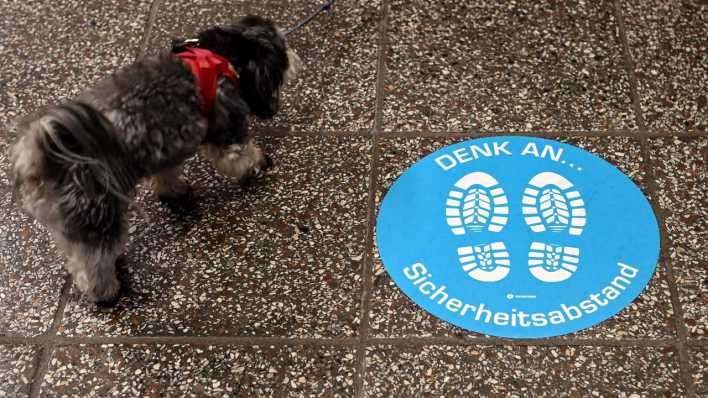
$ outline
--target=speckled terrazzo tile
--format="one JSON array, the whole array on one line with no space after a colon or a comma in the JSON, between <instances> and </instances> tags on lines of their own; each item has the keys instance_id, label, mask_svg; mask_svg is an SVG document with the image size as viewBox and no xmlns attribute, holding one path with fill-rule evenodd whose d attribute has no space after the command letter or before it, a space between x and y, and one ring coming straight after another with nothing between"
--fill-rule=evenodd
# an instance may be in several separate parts
<instances>
[{"instance_id":1,"label":"speckled terrazzo tile","mask_svg":"<svg viewBox=\"0 0 708 398\"><path fill-rule=\"evenodd\" d=\"M9 165L9 144L2 138L0 138L0 193L4 193L10 189L10 179L8 167Z\"/></svg>"},{"instance_id":2,"label":"speckled terrazzo tile","mask_svg":"<svg viewBox=\"0 0 708 398\"><path fill-rule=\"evenodd\" d=\"M43 104L74 96L90 84L111 73L119 67L133 62L142 36L145 18L149 9L149 0L132 0L117 2L97 2L70 0L50 1L33 0L27 1L11 0L0 3L0 51L3 55L0 59L0 124L3 130L6 123L36 109Z\"/></svg>"},{"instance_id":3,"label":"speckled terrazzo tile","mask_svg":"<svg viewBox=\"0 0 708 398\"><path fill-rule=\"evenodd\" d=\"M330 12L322 15L300 31L292 34L291 43L304 62L305 68L292 87L287 88L283 95L281 111L273 120L261 125L268 127L301 131L355 131L372 129L375 111L376 71L379 37L378 33L381 16L381 0L347 0L337 1ZM254 13L268 16L288 27L293 26L323 3L319 0L270 0L255 3Z\"/></svg>"},{"instance_id":4,"label":"speckled terrazzo tile","mask_svg":"<svg viewBox=\"0 0 708 398\"><path fill-rule=\"evenodd\" d=\"M45 103L76 95L86 86L111 72L119 66L132 62L142 35L144 19L150 2L135 0L99 5L94 2L66 0L52 2L40 1L12 1L0 3L0 53L0 122L0 196L0 308L0 334L36 335L42 333L51 321L63 281L62 261L48 243L46 233L28 218L20 214L10 202L7 171L8 163L7 155L8 145L14 135L13 126L15 119L34 110Z\"/></svg>"},{"instance_id":5,"label":"speckled terrazzo tile","mask_svg":"<svg viewBox=\"0 0 708 398\"><path fill-rule=\"evenodd\" d=\"M380 17L380 0L348 0L337 2L331 11L322 15L289 38L293 47L303 60L305 68L296 81L283 91L280 111L274 120L253 122L256 129L287 130L311 132L326 131L353 131L372 129L375 104L376 64L378 38L377 34ZM292 26L317 8L322 2L318 0L304 0L240 2L190 2L173 0L164 2L160 7L155 27L155 34L151 42L151 53L156 53L166 47L171 37L189 35L213 25L228 23L232 18L249 13L268 17L284 28Z\"/></svg>"},{"instance_id":6,"label":"speckled terrazzo tile","mask_svg":"<svg viewBox=\"0 0 708 398\"><path fill-rule=\"evenodd\" d=\"M365 397L401 396L519 396L552 397L616 396L623 397L656 396L678 397L686 395L681 381L677 353L670 347L633 348L629 347L524 347L517 346L487 347L423 346L417 348L381 346L367 349L367 369L365 375Z\"/></svg>"},{"instance_id":7,"label":"speckled terrazzo tile","mask_svg":"<svg viewBox=\"0 0 708 398\"><path fill-rule=\"evenodd\" d=\"M0 193L0 315L0 335L14 335L35 336L44 332L51 324L64 281L65 272L63 268L64 261L58 254L46 231L40 225L20 211L17 206L11 202L11 192Z\"/></svg>"},{"instance_id":8,"label":"speckled terrazzo tile","mask_svg":"<svg viewBox=\"0 0 708 398\"><path fill-rule=\"evenodd\" d=\"M18 204L13 202L8 172L8 144L3 141L0 145L0 315L0 335L21 336L35 336L43 333L51 324L64 281L63 259L58 255L44 228L22 212Z\"/></svg>"},{"instance_id":9,"label":"speckled terrazzo tile","mask_svg":"<svg viewBox=\"0 0 708 398\"><path fill-rule=\"evenodd\" d=\"M191 37L199 31L221 24L226 24L237 17L249 14L252 9L250 2L243 0L222 0L218 1L202 0L191 1L173 0L167 0L160 3L154 24L147 51L147 55L156 55L169 50L171 39L177 37Z\"/></svg>"},{"instance_id":10,"label":"speckled terrazzo tile","mask_svg":"<svg viewBox=\"0 0 708 398\"><path fill-rule=\"evenodd\" d=\"M693 139L663 138L651 141L653 159L657 166L655 171L658 189L658 199L666 217L665 223L668 234L668 243L667 254L672 262L686 326L691 337L708 338L708 138Z\"/></svg>"},{"instance_id":11,"label":"speckled terrazzo tile","mask_svg":"<svg viewBox=\"0 0 708 398\"><path fill-rule=\"evenodd\" d=\"M708 347L704 346L700 347L693 347L689 348L689 359L691 375L691 381L695 389L696 396L708 396Z\"/></svg>"},{"instance_id":12,"label":"speckled terrazzo tile","mask_svg":"<svg viewBox=\"0 0 708 398\"><path fill-rule=\"evenodd\" d=\"M185 215L174 213L150 200L143 205L149 221L137 219L130 230L133 240L128 249L123 269L131 291L114 309L98 311L74 292L67 306L60 333L71 336L176 334L323 337L354 335L358 327L360 292L360 273L365 247L370 139L361 137L262 137L275 166L264 179L242 189L215 175L210 166L198 161L189 164L187 174L193 182L197 199L195 208Z\"/></svg>"},{"instance_id":13,"label":"speckled terrazzo tile","mask_svg":"<svg viewBox=\"0 0 708 398\"><path fill-rule=\"evenodd\" d=\"M648 127L656 129L668 130L678 133L686 131L706 131L708 124L707 102L708 82L708 35L705 30L708 25L708 6L705 2L694 0L681 1L645 0L622 1L622 10L624 17L628 42L635 65L641 108Z\"/></svg>"},{"instance_id":14,"label":"speckled terrazzo tile","mask_svg":"<svg viewBox=\"0 0 708 398\"><path fill-rule=\"evenodd\" d=\"M429 2L396 0L391 5L384 107L384 129L401 131L530 130L586 130L632 128L636 126L631 108L628 77L625 72L611 1L575 2L560 5L550 1L534 2L516 2L488 1L471 3L448 0L430 7Z\"/></svg>"},{"instance_id":15,"label":"speckled terrazzo tile","mask_svg":"<svg viewBox=\"0 0 708 398\"><path fill-rule=\"evenodd\" d=\"M375 247L374 277L370 315L370 325L372 334L379 337L432 336L476 337L480 335L468 332L438 319L419 308L398 288L386 272ZM655 276L641 295L629 306L615 316L596 326L568 336L578 338L659 338L676 336L668 284L663 266L659 263ZM377 207L391 184L414 162L442 147L465 139L403 138L382 139L380 150ZM639 142L625 137L592 138L561 139L589 151L612 163L630 177L641 187L646 186Z\"/></svg>"},{"instance_id":16,"label":"speckled terrazzo tile","mask_svg":"<svg viewBox=\"0 0 708 398\"><path fill-rule=\"evenodd\" d=\"M35 359L37 355L37 348L30 346L0 346L0 397L4 398L29 397L31 380L35 365Z\"/></svg>"},{"instance_id":17,"label":"speckled terrazzo tile","mask_svg":"<svg viewBox=\"0 0 708 398\"><path fill-rule=\"evenodd\" d=\"M51 358L48 371L41 386L41 396L122 397L130 396L161 397L165 396L216 397L254 397L277 396L299 397L312 396L353 396L354 355L349 349L325 347L262 347L256 346L234 347L223 346L149 345L104 345L100 346L73 346L59 347Z\"/></svg>"}]
</instances>

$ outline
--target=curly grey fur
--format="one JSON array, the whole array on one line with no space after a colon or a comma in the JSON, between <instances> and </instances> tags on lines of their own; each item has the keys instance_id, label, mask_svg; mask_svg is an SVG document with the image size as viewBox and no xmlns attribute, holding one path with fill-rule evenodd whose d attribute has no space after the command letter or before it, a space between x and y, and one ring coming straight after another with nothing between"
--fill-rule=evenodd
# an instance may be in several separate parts
<instances>
[{"instance_id":1,"label":"curly grey fur","mask_svg":"<svg viewBox=\"0 0 708 398\"><path fill-rule=\"evenodd\" d=\"M202 151L220 172L237 179L261 174L268 160L249 137L247 117L251 114L264 118L272 117L278 109L280 87L300 66L299 58L288 48L283 36L268 19L247 15L229 26L214 28L200 33L201 46L212 50L227 58L239 73L242 84L237 88L227 79L220 79L213 111L206 117L202 112L202 101L191 70L177 58L168 54L141 60L123 69L84 93L76 100L45 109L20 124L21 136L11 149L12 175L24 209L47 227L67 259L67 267L79 289L91 300L97 302L114 302L121 288L115 272L115 262L127 240L125 215L135 187L142 178L152 177L155 194L162 198L174 198L187 192L188 184L181 175L181 164L203 147Z\"/></svg>"}]
</instances>

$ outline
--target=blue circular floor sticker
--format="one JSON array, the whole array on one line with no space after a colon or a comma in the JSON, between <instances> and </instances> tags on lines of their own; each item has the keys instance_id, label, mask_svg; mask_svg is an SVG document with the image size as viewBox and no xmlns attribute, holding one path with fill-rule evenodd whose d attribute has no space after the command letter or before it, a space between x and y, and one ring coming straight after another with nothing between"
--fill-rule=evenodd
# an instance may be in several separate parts
<instances>
[{"instance_id":1,"label":"blue circular floor sticker","mask_svg":"<svg viewBox=\"0 0 708 398\"><path fill-rule=\"evenodd\" d=\"M495 336L515 338L542 338L574 332L606 320L630 304L642 291L653 275L658 258L660 242L658 226L652 208L638 187L626 176L612 165L590 153L571 145L532 137L493 137L462 142L439 150L417 162L393 184L382 203L377 222L378 245L385 267L400 288L417 304L437 317L468 330Z\"/></svg>"}]
</instances>

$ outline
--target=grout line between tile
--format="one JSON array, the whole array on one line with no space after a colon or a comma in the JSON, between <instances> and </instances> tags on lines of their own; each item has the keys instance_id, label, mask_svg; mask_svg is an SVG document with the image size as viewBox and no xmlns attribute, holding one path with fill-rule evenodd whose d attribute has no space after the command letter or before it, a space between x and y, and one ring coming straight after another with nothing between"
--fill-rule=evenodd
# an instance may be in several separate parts
<instances>
[{"instance_id":1,"label":"grout line between tile","mask_svg":"<svg viewBox=\"0 0 708 398\"><path fill-rule=\"evenodd\" d=\"M156 19L160 4L162 0L153 0L150 7L148 17L146 21L143 33L143 38L141 42L140 46L136 55L136 60L144 57L145 56L150 43L154 23Z\"/></svg>"},{"instance_id":2,"label":"grout line between tile","mask_svg":"<svg viewBox=\"0 0 708 398\"><path fill-rule=\"evenodd\" d=\"M371 278L371 269L373 265L374 235L376 211L375 206L375 199L377 183L377 172L378 140L375 135L371 140L371 151L369 181L369 188L367 204L367 231L365 251L365 261L362 262L361 279L360 315L359 336L359 341L357 345L355 381L354 386L355 396L359 397L363 397L363 384L364 374L366 367L366 351L365 342L368 338L369 330L369 314L372 285Z\"/></svg>"},{"instance_id":3,"label":"grout line between tile","mask_svg":"<svg viewBox=\"0 0 708 398\"><path fill-rule=\"evenodd\" d=\"M56 344L61 346L82 344L87 345L118 344L135 345L152 345L156 344L165 345L219 345L242 346L300 346L317 347L321 346L344 347L357 347L361 341L359 337L336 338L306 338L272 337L226 336L120 336L118 337L62 337L56 340Z\"/></svg>"},{"instance_id":4,"label":"grout line between tile","mask_svg":"<svg viewBox=\"0 0 708 398\"><path fill-rule=\"evenodd\" d=\"M619 31L619 38L621 42L621 49L624 60L626 72L629 78L631 99L636 118L641 132L646 130L646 124L641 110L641 106L638 91L638 81L634 72L635 68L626 34L626 29L623 16L621 9L620 0L614 0L614 9L615 17L617 20Z\"/></svg>"},{"instance_id":5,"label":"grout line between tile","mask_svg":"<svg viewBox=\"0 0 708 398\"><path fill-rule=\"evenodd\" d=\"M376 90L376 102L374 122L372 133L368 199L367 210L367 216L368 222L365 255L366 260L362 264L362 289L360 306L361 310L359 334L359 342L356 353L356 363L354 386L354 396L359 397L364 397L364 383L366 368L366 343L369 333L369 316L372 285L371 271L374 259L374 243L376 216L376 195L378 184L378 134L381 128L383 116L382 117L385 74L386 38L388 27L388 0L382 0L381 19L379 23L379 31Z\"/></svg>"},{"instance_id":6,"label":"grout line between tile","mask_svg":"<svg viewBox=\"0 0 708 398\"><path fill-rule=\"evenodd\" d=\"M34 398L39 397L42 382L48 369L52 354L58 339L57 332L63 316L72 284L73 284L71 275L66 275L55 313L53 317L51 325L41 338L45 342L40 351L34 372L32 376L29 397ZM144 56L148 46L153 26L161 0L153 0L151 4L148 16L143 33L143 37L137 53L135 57L136 60Z\"/></svg>"},{"instance_id":7,"label":"grout line between tile","mask_svg":"<svg viewBox=\"0 0 708 398\"><path fill-rule=\"evenodd\" d=\"M695 396L690 374L690 366L687 349L688 335L685 323L674 272L674 262L671 258L667 258L664 262L666 277L670 292L672 306L674 314L674 325L678 335L678 339L675 345L679 354L679 359L681 374L689 397ZM642 154L647 165L647 175L648 179L647 183L648 191L656 204L653 206L662 232L662 237L661 248L662 252L668 251L670 247L670 237L666 231L667 221L667 214L658 202L659 189L655 181L654 169L658 166L651 155L648 139L645 138L641 140L642 148Z\"/></svg>"},{"instance_id":8,"label":"grout line between tile","mask_svg":"<svg viewBox=\"0 0 708 398\"><path fill-rule=\"evenodd\" d=\"M674 312L674 327L678 334L678 339L673 343L679 355L679 371L688 397L694 397L695 393L692 381L688 353L686 345L687 341L687 332L675 277L673 270L673 262L669 257L664 263L671 301ZM652 158L649 136L639 134L643 162L646 167L647 183L648 192L659 223L661 234L661 252L665 254L669 247L670 239L667 232L666 215L658 199L660 191L656 179L655 169L660 165ZM641 131L646 131L647 127L643 115L640 102L638 81L634 72L635 66L628 42L620 0L614 0L615 15L618 21L619 31L626 70L629 76L633 107Z\"/></svg>"},{"instance_id":9,"label":"grout line between tile","mask_svg":"<svg viewBox=\"0 0 708 398\"><path fill-rule=\"evenodd\" d=\"M492 337L479 337L471 338L449 337L394 337L392 338L372 338L367 340L368 346L379 346L383 345L402 346L482 346L537 346L542 347L549 346L553 347L558 346L577 346L600 347L660 347L674 345L678 340L674 338L667 339L665 338L658 339L654 338L640 339L593 339L571 338L525 339L514 340Z\"/></svg>"},{"instance_id":10,"label":"grout line between tile","mask_svg":"<svg viewBox=\"0 0 708 398\"><path fill-rule=\"evenodd\" d=\"M31 379L32 383L30 386L29 397L34 398L39 397L40 388L45 375L49 365L49 363L54 346L52 344L47 346L41 347L39 352L38 357L35 361L35 370L33 374Z\"/></svg>"},{"instance_id":11,"label":"grout line between tile","mask_svg":"<svg viewBox=\"0 0 708 398\"><path fill-rule=\"evenodd\" d=\"M708 339L703 338L705 339L689 339L686 341L686 345L692 347L708 347Z\"/></svg>"},{"instance_id":12,"label":"grout line between tile","mask_svg":"<svg viewBox=\"0 0 708 398\"><path fill-rule=\"evenodd\" d=\"M452 131L402 131L398 130L384 131L379 130L327 131L310 132L298 131L291 131L285 128L267 127L253 132L257 136L264 137L272 136L276 137L287 136L323 137L342 137L349 136L366 137L376 135L380 137L393 138L437 138L460 137L484 137L500 135L521 135L553 138L564 137L624 137L637 139L641 137L656 138L666 137L699 138L708 137L708 132L677 132L657 130L645 130L641 131L635 130L597 130L536 131L488 130Z\"/></svg>"},{"instance_id":13,"label":"grout line between tile","mask_svg":"<svg viewBox=\"0 0 708 398\"><path fill-rule=\"evenodd\" d=\"M286 128L270 127L262 127L254 130L253 134L258 137L284 137L291 136L314 137L371 137L373 134L371 129L367 129L348 131L343 131L339 130L310 132L302 131L293 131Z\"/></svg>"},{"instance_id":14,"label":"grout line between tile","mask_svg":"<svg viewBox=\"0 0 708 398\"><path fill-rule=\"evenodd\" d=\"M65 278L65 282L63 286L58 305L52 323L51 332L52 330L52 335L56 335L61 322L63 318L64 311L69 298L73 282L71 275L67 274Z\"/></svg>"},{"instance_id":15,"label":"grout line between tile","mask_svg":"<svg viewBox=\"0 0 708 398\"><path fill-rule=\"evenodd\" d=\"M32 382L29 395L31 398L35 398L39 396L41 385L45 375L48 370L51 357L55 346L53 341L56 336L59 326L61 322L72 284L72 279L70 275L66 275L57 306L50 326L42 336L47 342L40 350L38 361L31 379Z\"/></svg>"},{"instance_id":16,"label":"grout line between tile","mask_svg":"<svg viewBox=\"0 0 708 398\"><path fill-rule=\"evenodd\" d=\"M383 110L385 93L384 88L386 76L386 57L388 41L387 36L388 32L389 2L388 0L382 0L382 14L379 29L379 38L377 60L376 100L375 108L374 129L374 134L376 135L382 131L383 117Z\"/></svg>"},{"instance_id":17,"label":"grout line between tile","mask_svg":"<svg viewBox=\"0 0 708 398\"><path fill-rule=\"evenodd\" d=\"M515 340L484 336L467 338L461 337L430 336L378 337L361 338L360 336L329 338L269 337L233 336L123 336L101 337L68 337L55 335L30 338L14 338L0 337L0 345L33 345L48 348L59 346L82 345L102 345L106 344L123 345L218 345L245 346L302 346L315 347L324 346L361 348L386 345L395 346L538 346L634 347L657 347L674 346L681 342L679 338L629 338L625 339L567 338L560 337L545 339L535 339ZM688 343L692 346L708 346L708 340L695 340Z\"/></svg>"}]
</instances>

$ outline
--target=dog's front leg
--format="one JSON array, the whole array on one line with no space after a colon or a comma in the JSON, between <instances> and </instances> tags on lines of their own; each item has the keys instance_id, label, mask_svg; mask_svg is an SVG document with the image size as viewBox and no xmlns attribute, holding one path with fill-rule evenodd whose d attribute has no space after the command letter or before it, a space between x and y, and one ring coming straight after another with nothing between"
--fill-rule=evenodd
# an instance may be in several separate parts
<instances>
[{"instance_id":1,"label":"dog's front leg","mask_svg":"<svg viewBox=\"0 0 708 398\"><path fill-rule=\"evenodd\" d=\"M190 191L190 186L183 174L183 169L182 164L162 171L153 176L151 180L151 187L154 194L159 200L173 200L182 197Z\"/></svg>"},{"instance_id":2,"label":"dog's front leg","mask_svg":"<svg viewBox=\"0 0 708 398\"><path fill-rule=\"evenodd\" d=\"M222 174L231 178L241 181L251 178L260 178L264 173L266 169L272 165L271 161L255 143L252 139L250 139L242 144L233 144L223 147L208 143L201 147L201 154Z\"/></svg>"}]
</instances>

